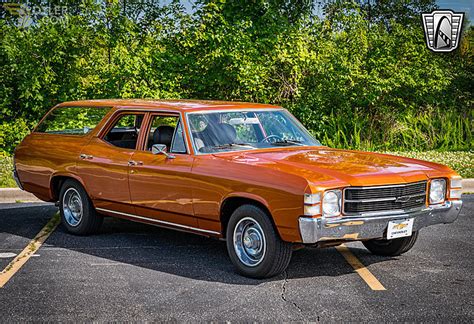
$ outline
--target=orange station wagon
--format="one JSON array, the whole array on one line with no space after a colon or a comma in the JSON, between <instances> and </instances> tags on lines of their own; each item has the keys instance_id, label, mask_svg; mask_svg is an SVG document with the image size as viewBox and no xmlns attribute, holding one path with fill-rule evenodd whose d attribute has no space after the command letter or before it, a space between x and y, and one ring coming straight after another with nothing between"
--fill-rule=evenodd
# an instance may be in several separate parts
<instances>
[{"instance_id":1,"label":"orange station wagon","mask_svg":"<svg viewBox=\"0 0 474 324\"><path fill-rule=\"evenodd\" d=\"M229 255L238 272L246 276L260 278L271 277L284 271L289 263L293 250L306 246L327 247L350 241L361 241L372 253L380 255L399 255L412 248L422 227L455 221L461 209L461 177L444 165L389 155L334 149L321 145L285 108L269 105L237 102L158 100L90 100L63 103L53 108L16 149L14 157L14 175L20 187L45 201L58 202L63 226L72 234L85 235L99 231L104 216L113 216L226 240Z\"/></svg>"}]
</instances>

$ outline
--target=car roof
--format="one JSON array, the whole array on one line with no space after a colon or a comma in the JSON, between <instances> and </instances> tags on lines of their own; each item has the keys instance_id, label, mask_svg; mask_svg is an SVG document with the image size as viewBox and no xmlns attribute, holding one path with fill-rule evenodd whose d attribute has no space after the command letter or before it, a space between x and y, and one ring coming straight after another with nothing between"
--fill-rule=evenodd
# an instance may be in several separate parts
<instances>
[{"instance_id":1,"label":"car roof","mask_svg":"<svg viewBox=\"0 0 474 324\"><path fill-rule=\"evenodd\" d=\"M204 110L208 111L217 110L229 110L249 108L256 109L269 109L282 108L279 106L246 102L205 100L182 100L178 99L174 100L137 99L136 99L102 99L98 100L87 100L64 102L58 105L60 107L83 106L106 107L151 109L164 109L176 111L199 111Z\"/></svg>"}]
</instances>

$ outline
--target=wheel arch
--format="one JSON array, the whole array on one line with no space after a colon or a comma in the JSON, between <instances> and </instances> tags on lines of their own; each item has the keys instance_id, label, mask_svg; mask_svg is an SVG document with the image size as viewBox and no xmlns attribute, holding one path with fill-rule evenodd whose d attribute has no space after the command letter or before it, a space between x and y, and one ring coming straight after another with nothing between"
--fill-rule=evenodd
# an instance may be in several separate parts
<instances>
[{"instance_id":1,"label":"wheel arch","mask_svg":"<svg viewBox=\"0 0 474 324\"><path fill-rule=\"evenodd\" d=\"M224 239L226 236L226 231L229 220L232 214L235 210L241 206L246 204L253 205L260 208L266 213L273 225L277 233L280 234L270 211L270 208L266 200L261 197L253 195L246 193L234 193L234 194L227 196L222 202L220 206L220 214L221 232Z\"/></svg>"},{"instance_id":2,"label":"wheel arch","mask_svg":"<svg viewBox=\"0 0 474 324\"><path fill-rule=\"evenodd\" d=\"M62 184L67 180L71 179L76 181L80 183L84 189L86 188L82 180L76 175L68 173L56 173L51 177L50 182L50 188L51 196L55 202L59 200L59 195L61 188Z\"/></svg>"}]
</instances>

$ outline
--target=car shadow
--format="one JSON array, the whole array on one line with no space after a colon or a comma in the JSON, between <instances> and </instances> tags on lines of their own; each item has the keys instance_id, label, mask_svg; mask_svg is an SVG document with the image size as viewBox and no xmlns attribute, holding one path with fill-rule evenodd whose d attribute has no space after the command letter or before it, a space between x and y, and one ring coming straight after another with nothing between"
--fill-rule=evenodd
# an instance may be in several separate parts
<instances>
[{"instance_id":1,"label":"car shadow","mask_svg":"<svg viewBox=\"0 0 474 324\"><path fill-rule=\"evenodd\" d=\"M243 285L255 285L274 280L315 277L335 277L353 273L353 269L334 248L317 249L313 247L295 251L286 273L269 279L261 280L247 278L236 273L227 253L226 242L191 234L115 218L107 217L99 234L88 236L75 236L67 233L64 227L59 225L55 232L45 241L47 246L65 249L97 257L105 264L119 263L166 273L197 280ZM20 214L25 213L22 209L17 214L13 213L1 216L0 231L16 235L33 238L38 232L24 230L31 227L24 224ZM27 221L45 224L57 210L54 206L47 207L29 207ZM359 256L370 255L362 260L365 266L393 259L388 257L379 257L371 255L364 249L350 247ZM33 216L38 213L35 209L42 210L44 221Z\"/></svg>"}]
</instances>

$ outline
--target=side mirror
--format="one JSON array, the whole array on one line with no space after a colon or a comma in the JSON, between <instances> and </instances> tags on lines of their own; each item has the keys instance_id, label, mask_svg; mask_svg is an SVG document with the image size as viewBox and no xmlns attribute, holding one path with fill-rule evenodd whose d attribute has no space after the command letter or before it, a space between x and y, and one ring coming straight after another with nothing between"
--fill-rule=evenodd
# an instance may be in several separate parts
<instances>
[{"instance_id":1,"label":"side mirror","mask_svg":"<svg viewBox=\"0 0 474 324\"><path fill-rule=\"evenodd\" d=\"M174 159L175 157L176 156L167 153L167 149L166 145L162 144L155 144L153 145L152 146L152 153L156 155L158 154L162 154L166 156L169 159Z\"/></svg>"}]
</instances>

